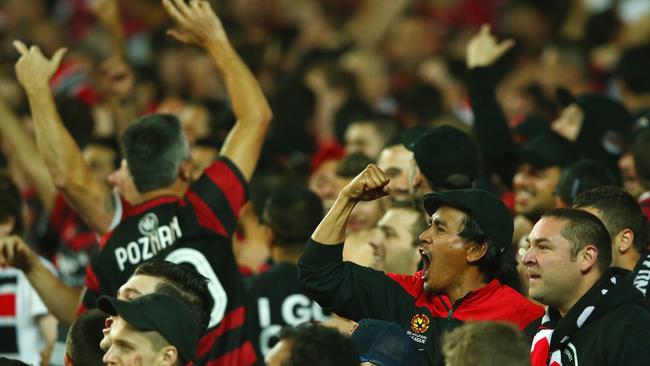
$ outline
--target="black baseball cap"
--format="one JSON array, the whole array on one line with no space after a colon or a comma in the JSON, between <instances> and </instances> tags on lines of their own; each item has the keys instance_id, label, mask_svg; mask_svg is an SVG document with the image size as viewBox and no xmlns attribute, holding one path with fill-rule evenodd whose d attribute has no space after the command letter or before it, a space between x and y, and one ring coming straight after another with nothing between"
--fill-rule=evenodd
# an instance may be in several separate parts
<instances>
[{"instance_id":1,"label":"black baseball cap","mask_svg":"<svg viewBox=\"0 0 650 366\"><path fill-rule=\"evenodd\" d=\"M443 125L431 128L419 128L405 132L403 136L403 143L409 150L413 151L415 160L420 170L434 188L445 189L458 189L471 187L478 175L479 169L479 154L476 145L466 133L454 127Z\"/></svg>"},{"instance_id":2,"label":"black baseball cap","mask_svg":"<svg viewBox=\"0 0 650 366\"><path fill-rule=\"evenodd\" d=\"M440 206L449 206L460 210L473 217L478 223L480 227L490 240L495 246L499 253L504 253L511 244L514 227L513 220L505 204L497 197L490 192L478 189L460 189L426 194L423 198L423 205L428 215L432 215Z\"/></svg>"},{"instance_id":3,"label":"black baseball cap","mask_svg":"<svg viewBox=\"0 0 650 366\"><path fill-rule=\"evenodd\" d=\"M520 163L529 163L539 169L543 169L555 166L564 168L578 159L579 154L575 144L551 130L547 130L540 133L525 144L524 144L519 153Z\"/></svg>"},{"instance_id":4,"label":"black baseball cap","mask_svg":"<svg viewBox=\"0 0 650 366\"><path fill-rule=\"evenodd\" d=\"M118 315L134 328L144 331L156 331L173 346L177 348L181 360L186 363L192 360L197 348L200 334L197 317L192 314L186 305L179 300L167 294L154 293L139 297L131 301L123 301L114 297L102 296L96 301L99 309L111 315Z\"/></svg>"},{"instance_id":5,"label":"black baseball cap","mask_svg":"<svg viewBox=\"0 0 650 366\"><path fill-rule=\"evenodd\" d=\"M396 324L381 320L369 319L362 319L352 333L350 337L357 347L362 362L371 362L376 365L381 366L419 366L425 364L421 353L415 346L412 340L401 327Z\"/></svg>"}]
</instances>

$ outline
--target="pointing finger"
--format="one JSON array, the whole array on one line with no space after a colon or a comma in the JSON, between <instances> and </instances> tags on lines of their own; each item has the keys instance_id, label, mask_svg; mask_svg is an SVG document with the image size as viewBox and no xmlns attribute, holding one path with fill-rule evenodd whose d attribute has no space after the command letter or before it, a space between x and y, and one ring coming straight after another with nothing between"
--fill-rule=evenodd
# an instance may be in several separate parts
<instances>
[{"instance_id":1,"label":"pointing finger","mask_svg":"<svg viewBox=\"0 0 650 366\"><path fill-rule=\"evenodd\" d=\"M18 40L14 40L13 43L14 46L18 51L21 55L25 55L28 51L28 49L27 47L22 41Z\"/></svg>"}]
</instances>

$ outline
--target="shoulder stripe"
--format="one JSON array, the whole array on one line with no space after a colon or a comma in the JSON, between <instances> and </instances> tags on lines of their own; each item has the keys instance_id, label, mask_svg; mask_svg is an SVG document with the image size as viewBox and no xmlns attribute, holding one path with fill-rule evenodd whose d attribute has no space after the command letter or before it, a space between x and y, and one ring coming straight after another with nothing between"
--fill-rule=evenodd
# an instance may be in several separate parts
<instances>
[{"instance_id":1,"label":"shoulder stripe","mask_svg":"<svg viewBox=\"0 0 650 366\"><path fill-rule=\"evenodd\" d=\"M217 327L204 333L200 340L196 355L196 359L203 356L212 349L217 339L225 333L229 331L243 326L245 319L245 307L240 306L224 316L224 317Z\"/></svg>"},{"instance_id":2,"label":"shoulder stripe","mask_svg":"<svg viewBox=\"0 0 650 366\"><path fill-rule=\"evenodd\" d=\"M247 366L254 365L257 359L256 353L250 341L246 341L242 346L214 360L205 363L206 366L232 366L230 365Z\"/></svg>"},{"instance_id":3,"label":"shoulder stripe","mask_svg":"<svg viewBox=\"0 0 650 366\"><path fill-rule=\"evenodd\" d=\"M229 237L230 235L220 220L205 202L194 191L188 191L186 194L187 199L193 207L198 219L200 225L207 229L213 231L222 236Z\"/></svg>"},{"instance_id":4,"label":"shoulder stripe","mask_svg":"<svg viewBox=\"0 0 650 366\"><path fill-rule=\"evenodd\" d=\"M221 157L205 170L204 173L207 177L225 193L229 205L233 213L237 216L241 207L248 199L248 185L242 174L234 164L229 160L227 158Z\"/></svg>"}]
</instances>

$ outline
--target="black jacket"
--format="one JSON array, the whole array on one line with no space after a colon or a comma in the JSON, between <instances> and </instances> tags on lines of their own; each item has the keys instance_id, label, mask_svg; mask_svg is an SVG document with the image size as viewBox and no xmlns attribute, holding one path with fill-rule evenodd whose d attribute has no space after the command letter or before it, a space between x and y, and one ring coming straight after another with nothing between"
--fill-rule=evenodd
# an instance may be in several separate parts
<instances>
[{"instance_id":1,"label":"black jacket","mask_svg":"<svg viewBox=\"0 0 650 366\"><path fill-rule=\"evenodd\" d=\"M615 366L646 365L650 364L650 313L645 306L643 296L631 286L626 278L630 272L619 268L610 268L601 278L571 309L563 318L556 322L550 344L550 354L557 350L555 357L561 356L562 366L594 365ZM553 311L547 311L547 320L556 316ZM533 366L537 366L534 355L533 350ZM553 359L549 359L547 364L553 364Z\"/></svg>"}]
</instances>

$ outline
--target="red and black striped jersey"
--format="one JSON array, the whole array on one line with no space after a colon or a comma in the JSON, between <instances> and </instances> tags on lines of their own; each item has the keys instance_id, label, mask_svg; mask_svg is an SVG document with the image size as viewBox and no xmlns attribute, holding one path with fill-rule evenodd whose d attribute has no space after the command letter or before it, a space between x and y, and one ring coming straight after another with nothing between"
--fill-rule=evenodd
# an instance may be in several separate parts
<instances>
[{"instance_id":1,"label":"red and black striped jersey","mask_svg":"<svg viewBox=\"0 0 650 366\"><path fill-rule=\"evenodd\" d=\"M239 211L248 198L248 186L237 167L228 159L220 158L207 168L201 178L194 182L182 198L171 196L162 196L135 206L123 202L121 222L100 239L100 251L88 268L86 282L87 288L83 306L94 307L96 299L103 294L115 295L121 285L125 283L138 265L154 258L167 260L177 263L186 262L196 267L197 271L209 279L209 289L215 301L208 330L201 338L194 365L252 365L256 360L255 352L244 327L246 312L244 305L244 288L232 250L230 238L235 229Z\"/></svg>"}]
</instances>

